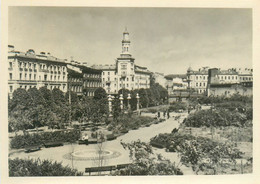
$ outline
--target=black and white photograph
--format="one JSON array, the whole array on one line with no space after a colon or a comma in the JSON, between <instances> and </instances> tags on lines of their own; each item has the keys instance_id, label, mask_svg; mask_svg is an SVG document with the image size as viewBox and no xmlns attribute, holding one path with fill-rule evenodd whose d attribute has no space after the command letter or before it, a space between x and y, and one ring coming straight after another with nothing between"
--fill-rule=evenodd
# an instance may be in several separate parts
<instances>
[{"instance_id":1,"label":"black and white photograph","mask_svg":"<svg viewBox=\"0 0 260 184\"><path fill-rule=\"evenodd\" d=\"M4 71L5 87L0 97L6 104L1 106L1 115L5 116L4 127L6 154L5 160L7 177L17 182L21 179L58 177L65 179L82 178L86 180L96 178L107 180L103 177L109 175L109 179L158 176L198 177L208 175L212 177L240 177L254 176L255 172L255 126L255 103L253 96L255 89L255 69L253 65L254 37L253 7L230 7L118 6L47 6L41 5L33 6L27 5L22 6L14 5L6 7L8 13L5 45L1 44L5 48L4 59L0 66ZM174 177L170 181L174 183Z\"/></svg>"}]
</instances>

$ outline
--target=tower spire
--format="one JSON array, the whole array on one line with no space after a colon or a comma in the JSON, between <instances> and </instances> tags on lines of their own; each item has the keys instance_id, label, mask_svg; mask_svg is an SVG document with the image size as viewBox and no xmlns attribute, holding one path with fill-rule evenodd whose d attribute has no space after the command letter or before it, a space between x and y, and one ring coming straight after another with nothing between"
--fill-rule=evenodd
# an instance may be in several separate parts
<instances>
[{"instance_id":1,"label":"tower spire","mask_svg":"<svg viewBox=\"0 0 260 184\"><path fill-rule=\"evenodd\" d=\"M123 33L122 48L122 54L120 55L130 55L129 51L130 45L129 32L127 31L127 27L125 27L125 31Z\"/></svg>"}]
</instances>

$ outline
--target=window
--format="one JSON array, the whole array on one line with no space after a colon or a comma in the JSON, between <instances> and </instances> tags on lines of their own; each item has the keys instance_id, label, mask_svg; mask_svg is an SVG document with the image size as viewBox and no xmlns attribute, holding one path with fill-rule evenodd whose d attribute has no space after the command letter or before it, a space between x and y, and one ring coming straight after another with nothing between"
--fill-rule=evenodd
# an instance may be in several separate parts
<instances>
[{"instance_id":1,"label":"window","mask_svg":"<svg viewBox=\"0 0 260 184\"><path fill-rule=\"evenodd\" d=\"M110 72L108 72L108 75L110 75Z\"/></svg>"},{"instance_id":2,"label":"window","mask_svg":"<svg viewBox=\"0 0 260 184\"><path fill-rule=\"evenodd\" d=\"M129 80L127 76L127 82Z\"/></svg>"},{"instance_id":3,"label":"window","mask_svg":"<svg viewBox=\"0 0 260 184\"><path fill-rule=\"evenodd\" d=\"M36 74L34 74L34 80L36 80Z\"/></svg>"},{"instance_id":4,"label":"window","mask_svg":"<svg viewBox=\"0 0 260 184\"><path fill-rule=\"evenodd\" d=\"M13 91L13 86L9 86L10 93L11 92Z\"/></svg>"},{"instance_id":5,"label":"window","mask_svg":"<svg viewBox=\"0 0 260 184\"><path fill-rule=\"evenodd\" d=\"M29 74L29 80L31 80L31 74Z\"/></svg>"},{"instance_id":6,"label":"window","mask_svg":"<svg viewBox=\"0 0 260 184\"><path fill-rule=\"evenodd\" d=\"M27 74L25 74L25 81L27 78Z\"/></svg>"},{"instance_id":7,"label":"window","mask_svg":"<svg viewBox=\"0 0 260 184\"><path fill-rule=\"evenodd\" d=\"M110 81L110 77L108 77L108 81Z\"/></svg>"},{"instance_id":8,"label":"window","mask_svg":"<svg viewBox=\"0 0 260 184\"><path fill-rule=\"evenodd\" d=\"M127 88L129 86L127 83Z\"/></svg>"},{"instance_id":9,"label":"window","mask_svg":"<svg viewBox=\"0 0 260 184\"><path fill-rule=\"evenodd\" d=\"M132 78L132 81L134 81L134 75Z\"/></svg>"},{"instance_id":10,"label":"window","mask_svg":"<svg viewBox=\"0 0 260 184\"><path fill-rule=\"evenodd\" d=\"M127 69L127 65L126 64L122 64L121 67L122 71L123 70Z\"/></svg>"},{"instance_id":11,"label":"window","mask_svg":"<svg viewBox=\"0 0 260 184\"><path fill-rule=\"evenodd\" d=\"M12 62L9 62L9 68L12 68Z\"/></svg>"},{"instance_id":12,"label":"window","mask_svg":"<svg viewBox=\"0 0 260 184\"><path fill-rule=\"evenodd\" d=\"M196 83L196 86L198 86L198 83Z\"/></svg>"},{"instance_id":13,"label":"window","mask_svg":"<svg viewBox=\"0 0 260 184\"><path fill-rule=\"evenodd\" d=\"M113 85L116 87L116 84Z\"/></svg>"},{"instance_id":14,"label":"window","mask_svg":"<svg viewBox=\"0 0 260 184\"><path fill-rule=\"evenodd\" d=\"M196 80L198 80L198 76L196 76Z\"/></svg>"},{"instance_id":15,"label":"window","mask_svg":"<svg viewBox=\"0 0 260 184\"><path fill-rule=\"evenodd\" d=\"M9 73L9 79L12 80L12 73Z\"/></svg>"}]
</instances>

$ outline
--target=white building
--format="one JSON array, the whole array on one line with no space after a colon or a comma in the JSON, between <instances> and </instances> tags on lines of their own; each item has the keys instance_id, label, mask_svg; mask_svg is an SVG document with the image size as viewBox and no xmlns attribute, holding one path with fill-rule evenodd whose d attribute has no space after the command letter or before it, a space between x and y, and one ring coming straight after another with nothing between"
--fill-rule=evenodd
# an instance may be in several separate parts
<instances>
[{"instance_id":1,"label":"white building","mask_svg":"<svg viewBox=\"0 0 260 184\"><path fill-rule=\"evenodd\" d=\"M163 73L155 72L153 73L153 77L155 81L153 82L160 84L161 86L166 88L167 82L167 81Z\"/></svg>"},{"instance_id":2,"label":"white building","mask_svg":"<svg viewBox=\"0 0 260 184\"><path fill-rule=\"evenodd\" d=\"M150 79L151 73L146 67L142 67L135 64L135 60L130 53L130 43L129 34L127 30L126 29L123 33L122 47L122 51L119 57L116 59L116 63L113 65L96 65L92 66L93 68L102 70L102 86L106 91L109 94L117 94L120 89L124 88L130 90L145 88L150 88Z\"/></svg>"},{"instance_id":3,"label":"white building","mask_svg":"<svg viewBox=\"0 0 260 184\"><path fill-rule=\"evenodd\" d=\"M58 88L64 92L68 91L67 90L67 73L66 60L59 59L50 55L50 53L46 54L45 52L41 52L41 54L35 54L34 50L30 49L26 53L14 50L14 46L10 45L8 47L8 58L9 66L8 70L9 74L8 84L9 88L8 94L12 99L12 92L18 88L22 88L27 89L35 87L38 89L41 87L45 86L50 89Z\"/></svg>"}]
</instances>

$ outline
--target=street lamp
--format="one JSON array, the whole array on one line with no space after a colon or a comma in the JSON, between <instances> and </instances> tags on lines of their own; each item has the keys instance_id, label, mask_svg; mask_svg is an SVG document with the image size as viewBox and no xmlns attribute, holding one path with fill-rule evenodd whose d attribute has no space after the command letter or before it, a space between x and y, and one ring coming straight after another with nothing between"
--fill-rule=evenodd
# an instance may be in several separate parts
<instances>
[{"instance_id":1,"label":"street lamp","mask_svg":"<svg viewBox=\"0 0 260 184\"><path fill-rule=\"evenodd\" d=\"M130 102L129 102L131 98L130 94L129 93L127 98L128 102L128 108L130 111Z\"/></svg>"},{"instance_id":2,"label":"street lamp","mask_svg":"<svg viewBox=\"0 0 260 184\"><path fill-rule=\"evenodd\" d=\"M123 109L123 94L120 94L119 101L120 99L120 107L122 111Z\"/></svg>"},{"instance_id":3,"label":"street lamp","mask_svg":"<svg viewBox=\"0 0 260 184\"><path fill-rule=\"evenodd\" d=\"M140 98L138 93L136 94L137 104L137 111L139 111L139 100Z\"/></svg>"},{"instance_id":4,"label":"street lamp","mask_svg":"<svg viewBox=\"0 0 260 184\"><path fill-rule=\"evenodd\" d=\"M112 109L112 99L111 95L108 95L108 99L109 111L109 115L111 115Z\"/></svg>"}]
</instances>

